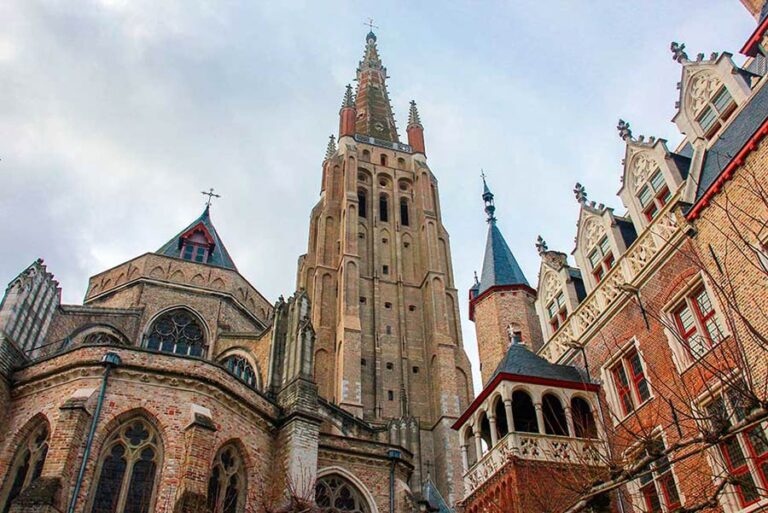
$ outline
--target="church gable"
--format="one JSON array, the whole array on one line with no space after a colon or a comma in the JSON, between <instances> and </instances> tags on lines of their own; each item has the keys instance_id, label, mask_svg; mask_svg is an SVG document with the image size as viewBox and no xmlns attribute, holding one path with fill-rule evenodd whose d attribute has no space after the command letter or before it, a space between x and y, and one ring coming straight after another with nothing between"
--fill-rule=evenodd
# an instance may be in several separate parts
<instances>
[{"instance_id":1,"label":"church gable","mask_svg":"<svg viewBox=\"0 0 768 513\"><path fill-rule=\"evenodd\" d=\"M156 253L162 255L225 268L238 271L234 263L219 237L210 217L209 207L207 206L202 215L160 248Z\"/></svg>"}]
</instances>

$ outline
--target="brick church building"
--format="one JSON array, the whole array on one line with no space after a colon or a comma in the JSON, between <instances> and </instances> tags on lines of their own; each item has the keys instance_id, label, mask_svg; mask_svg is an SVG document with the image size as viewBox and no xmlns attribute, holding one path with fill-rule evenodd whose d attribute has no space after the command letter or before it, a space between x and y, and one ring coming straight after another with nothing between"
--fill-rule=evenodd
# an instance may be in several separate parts
<instances>
[{"instance_id":1,"label":"brick church building","mask_svg":"<svg viewBox=\"0 0 768 513\"><path fill-rule=\"evenodd\" d=\"M748 513L768 510L768 166L768 89L766 75L768 51L768 6L758 0L742 0L759 23L740 50L747 60L739 66L728 52L689 57L684 44L671 43L672 58L681 66L674 122L683 139L673 148L664 139L634 135L629 123L620 120L617 127L625 155L616 177L624 213L588 199L585 187L577 183L574 192L580 209L571 261L566 253L550 249L541 236L536 244L541 260L537 286L530 286L497 226L493 193L486 184L482 195L489 225L482 275L470 289L470 319L475 322L484 388L453 426L459 434L464 472L464 498L459 502L467 513L692 512Z\"/></svg>"},{"instance_id":2,"label":"brick church building","mask_svg":"<svg viewBox=\"0 0 768 513\"><path fill-rule=\"evenodd\" d=\"M159 248L91 276L83 305L61 304L58 283L40 259L11 282L0 305L0 512L5 513L40 512L136 513L298 511L314 501L318 512L444 511L464 495L457 433L450 428L471 400L473 389L469 361L463 349L448 234L442 224L437 180L427 163L423 130L415 103L411 101L406 143L399 139L386 86L386 72L378 53L376 36L370 32L357 71L357 91L348 86L340 112L338 144L332 136L323 162L320 200L311 211L308 252L299 258L297 292L272 304L240 272L213 224L210 207Z\"/></svg>"}]
</instances>

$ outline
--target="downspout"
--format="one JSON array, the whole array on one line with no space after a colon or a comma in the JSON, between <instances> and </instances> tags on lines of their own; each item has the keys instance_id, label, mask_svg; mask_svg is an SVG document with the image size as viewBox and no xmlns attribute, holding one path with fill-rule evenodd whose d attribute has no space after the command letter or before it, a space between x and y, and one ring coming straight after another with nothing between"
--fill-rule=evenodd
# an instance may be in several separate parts
<instances>
[{"instance_id":1,"label":"downspout","mask_svg":"<svg viewBox=\"0 0 768 513\"><path fill-rule=\"evenodd\" d=\"M84 450L83 456L79 472L74 488L73 494L68 507L67 513L74 513L75 508L82 484L95 433L103 403L109 375L112 369L121 365L121 360L118 354L113 352L108 352L103 356L101 361L105 367L97 403L93 414L90 429Z\"/></svg>"},{"instance_id":2,"label":"downspout","mask_svg":"<svg viewBox=\"0 0 768 513\"><path fill-rule=\"evenodd\" d=\"M398 450L390 449L387 454L391 462L390 472L389 495L389 513L395 513L395 469L397 461L401 456L401 452Z\"/></svg>"}]
</instances>

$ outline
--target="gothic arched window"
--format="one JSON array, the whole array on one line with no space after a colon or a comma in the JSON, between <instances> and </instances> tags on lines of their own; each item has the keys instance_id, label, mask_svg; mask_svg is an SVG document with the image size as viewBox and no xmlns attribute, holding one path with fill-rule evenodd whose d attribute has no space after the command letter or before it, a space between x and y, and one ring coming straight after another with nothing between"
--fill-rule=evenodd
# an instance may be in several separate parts
<instances>
[{"instance_id":1,"label":"gothic arched window","mask_svg":"<svg viewBox=\"0 0 768 513\"><path fill-rule=\"evenodd\" d=\"M389 206L388 203L388 199L386 195L382 194L379 199L379 217L380 221L384 222L388 222L388 210Z\"/></svg>"},{"instance_id":2,"label":"gothic arched window","mask_svg":"<svg viewBox=\"0 0 768 513\"><path fill-rule=\"evenodd\" d=\"M400 203L400 218L402 226L409 226L410 222L409 221L409 214L408 203L405 198L401 198Z\"/></svg>"},{"instance_id":3,"label":"gothic arched window","mask_svg":"<svg viewBox=\"0 0 768 513\"><path fill-rule=\"evenodd\" d=\"M256 374L253 368L245 358L235 355L233 355L226 358L223 363L232 374L240 380L252 388L256 388L257 385Z\"/></svg>"},{"instance_id":4,"label":"gothic arched window","mask_svg":"<svg viewBox=\"0 0 768 513\"><path fill-rule=\"evenodd\" d=\"M8 513L12 503L27 486L41 475L48 449L49 431L47 422L41 422L20 446L9 470L6 474L6 482L1 496L4 500L2 513Z\"/></svg>"},{"instance_id":5,"label":"gothic arched window","mask_svg":"<svg viewBox=\"0 0 768 513\"><path fill-rule=\"evenodd\" d=\"M371 513L367 503L358 489L352 483L338 475L328 475L318 479L315 492L315 501L321 512L326 513L340 513L344 512L361 513Z\"/></svg>"},{"instance_id":6,"label":"gothic arched window","mask_svg":"<svg viewBox=\"0 0 768 513\"><path fill-rule=\"evenodd\" d=\"M185 309L176 309L163 314L154 321L148 335L146 344L147 348L181 355L202 356L205 351L204 330L195 316Z\"/></svg>"},{"instance_id":7,"label":"gothic arched window","mask_svg":"<svg viewBox=\"0 0 768 513\"><path fill-rule=\"evenodd\" d=\"M542 406L544 421L544 425L546 434L564 436L568 436L568 429L565 412L559 399L555 396L551 394L545 394L542 401Z\"/></svg>"},{"instance_id":8,"label":"gothic arched window","mask_svg":"<svg viewBox=\"0 0 768 513\"><path fill-rule=\"evenodd\" d=\"M514 430L518 432L531 432L535 433L539 432L536 411L532 400L530 396L526 391L518 390L513 393L512 402Z\"/></svg>"},{"instance_id":9,"label":"gothic arched window","mask_svg":"<svg viewBox=\"0 0 768 513\"><path fill-rule=\"evenodd\" d=\"M247 489L243 462L237 450L231 444L220 449L214 461L208 485L208 510L213 513L241 513L244 509Z\"/></svg>"},{"instance_id":10,"label":"gothic arched window","mask_svg":"<svg viewBox=\"0 0 768 513\"><path fill-rule=\"evenodd\" d=\"M90 513L148 513L153 510L152 506L155 496L157 470L161 461L159 438L152 426L143 419L137 418L123 424L106 440L97 469L97 480Z\"/></svg>"},{"instance_id":11,"label":"gothic arched window","mask_svg":"<svg viewBox=\"0 0 768 513\"><path fill-rule=\"evenodd\" d=\"M571 401L571 408L575 432L575 436L581 438L597 438L597 429L590 405L586 400L580 397L574 397Z\"/></svg>"},{"instance_id":12,"label":"gothic arched window","mask_svg":"<svg viewBox=\"0 0 768 513\"><path fill-rule=\"evenodd\" d=\"M361 189L358 192L358 207L359 217L367 218L367 195L365 190Z\"/></svg>"},{"instance_id":13,"label":"gothic arched window","mask_svg":"<svg viewBox=\"0 0 768 513\"><path fill-rule=\"evenodd\" d=\"M101 331L90 333L84 337L83 341L83 345L121 345L119 339L113 334Z\"/></svg>"}]
</instances>

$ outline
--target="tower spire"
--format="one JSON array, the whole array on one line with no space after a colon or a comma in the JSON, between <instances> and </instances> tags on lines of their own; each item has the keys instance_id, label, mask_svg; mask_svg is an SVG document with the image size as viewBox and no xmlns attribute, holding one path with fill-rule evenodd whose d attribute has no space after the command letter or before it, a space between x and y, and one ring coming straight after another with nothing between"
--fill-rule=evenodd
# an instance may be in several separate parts
<instances>
[{"instance_id":1,"label":"tower spire","mask_svg":"<svg viewBox=\"0 0 768 513\"><path fill-rule=\"evenodd\" d=\"M376 44L377 38L372 30L367 34L364 56L360 62L357 71L358 86L355 101L358 115L356 121L355 133L365 135L392 142L400 142L385 82L387 77L386 70L379 56Z\"/></svg>"}]
</instances>

